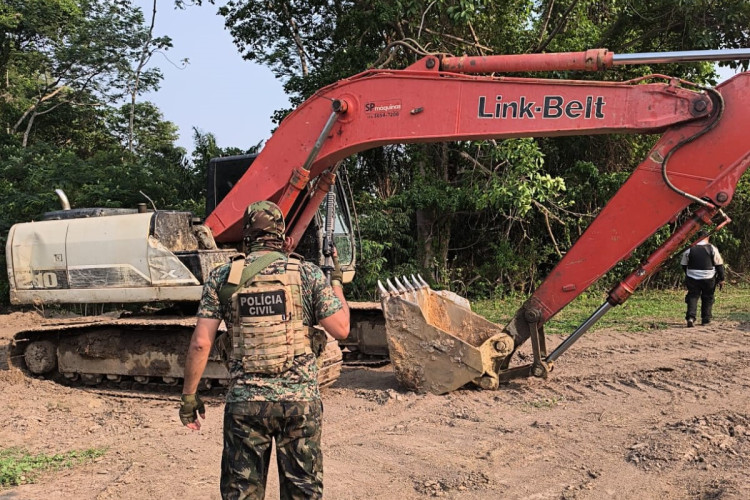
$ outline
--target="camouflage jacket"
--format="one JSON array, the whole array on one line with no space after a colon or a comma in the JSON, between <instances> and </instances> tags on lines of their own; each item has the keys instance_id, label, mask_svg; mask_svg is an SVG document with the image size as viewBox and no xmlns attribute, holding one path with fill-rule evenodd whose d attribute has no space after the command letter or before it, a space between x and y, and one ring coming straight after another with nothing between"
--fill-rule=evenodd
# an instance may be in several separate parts
<instances>
[{"instance_id":1,"label":"camouflage jacket","mask_svg":"<svg viewBox=\"0 0 750 500\"><path fill-rule=\"evenodd\" d=\"M295 358L292 367L282 374L255 374L245 373L240 362L230 362L228 368L232 381L227 396L227 403L251 401L312 401L320 398L317 378L318 370L314 354L305 354ZM343 306L328 284L320 268L304 261L300 267L304 314L303 323L307 326L312 326L321 320L339 311ZM227 328L231 328L231 310L222 306L219 300L218 292L229 276L230 264L226 263L212 271L205 283L197 317L224 320ZM285 273L286 258L280 258L259 273L264 275ZM246 263L251 263L266 252L254 252L247 256Z\"/></svg>"}]
</instances>

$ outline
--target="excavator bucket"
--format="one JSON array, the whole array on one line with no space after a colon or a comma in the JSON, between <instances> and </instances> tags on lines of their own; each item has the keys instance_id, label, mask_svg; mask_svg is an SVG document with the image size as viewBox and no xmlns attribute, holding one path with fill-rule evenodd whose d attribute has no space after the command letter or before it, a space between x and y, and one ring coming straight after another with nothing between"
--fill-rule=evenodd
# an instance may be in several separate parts
<instances>
[{"instance_id":1,"label":"excavator bucket","mask_svg":"<svg viewBox=\"0 0 750 500\"><path fill-rule=\"evenodd\" d=\"M412 391L444 394L471 383L485 389L496 389L498 385L497 365L512 352L514 345L513 339L502 331L501 327L472 312L468 300L450 292L432 290L421 277L416 278L412 275L411 279L405 278L386 281L386 285L378 282L386 325L386 333L390 357L398 381Z\"/></svg>"}]
</instances>

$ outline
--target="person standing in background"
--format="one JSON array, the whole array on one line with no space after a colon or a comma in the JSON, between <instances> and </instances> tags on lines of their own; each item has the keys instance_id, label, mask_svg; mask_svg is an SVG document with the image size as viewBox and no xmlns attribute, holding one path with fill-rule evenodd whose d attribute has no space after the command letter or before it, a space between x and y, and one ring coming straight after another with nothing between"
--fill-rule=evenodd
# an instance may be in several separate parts
<instances>
[{"instance_id":1,"label":"person standing in background","mask_svg":"<svg viewBox=\"0 0 750 500\"><path fill-rule=\"evenodd\" d=\"M708 325L712 318L712 309L715 298L715 290L717 286L721 288L725 277L723 260L717 248L709 242L708 234L704 231L699 231L697 243L682 254L681 265L686 275L686 286L688 291L685 300L687 307L686 317L687 327L693 327L696 320L698 299L701 299L701 325Z\"/></svg>"}]
</instances>

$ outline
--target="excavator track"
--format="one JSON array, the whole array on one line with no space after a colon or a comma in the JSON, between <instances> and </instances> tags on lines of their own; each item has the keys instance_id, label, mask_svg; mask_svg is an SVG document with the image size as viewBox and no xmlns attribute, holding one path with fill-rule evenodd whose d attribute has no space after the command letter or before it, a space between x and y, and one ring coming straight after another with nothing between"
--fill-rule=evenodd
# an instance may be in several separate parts
<instances>
[{"instance_id":1,"label":"excavator track","mask_svg":"<svg viewBox=\"0 0 750 500\"><path fill-rule=\"evenodd\" d=\"M149 392L178 390L184 371L184 365L189 343L195 324L195 318L151 317L128 318L92 318L65 320L18 332L9 346L8 364L36 376L46 377L68 385L73 384L106 388L144 390ZM319 359L319 380L321 387L329 386L339 378L342 364L342 353L335 340L330 337L326 350ZM229 383L229 375L218 351L214 349L210 354L200 388L205 391L215 386L222 387Z\"/></svg>"},{"instance_id":2,"label":"excavator track","mask_svg":"<svg viewBox=\"0 0 750 500\"><path fill-rule=\"evenodd\" d=\"M390 363L386 331L385 319L380 302L348 301L350 312L350 335L345 339L338 342L343 352L343 361L346 366L380 367Z\"/></svg>"},{"instance_id":3,"label":"excavator track","mask_svg":"<svg viewBox=\"0 0 750 500\"><path fill-rule=\"evenodd\" d=\"M171 386L162 386L155 390L151 384L147 386L135 385L125 385L125 387L109 387L107 382L105 382L95 387L85 387L81 386L77 389L90 394L110 398L129 400L171 401L179 404L181 393L181 387ZM213 388L207 391L203 391L199 394L204 402L210 403L218 405L223 403L225 397L223 389Z\"/></svg>"}]
</instances>

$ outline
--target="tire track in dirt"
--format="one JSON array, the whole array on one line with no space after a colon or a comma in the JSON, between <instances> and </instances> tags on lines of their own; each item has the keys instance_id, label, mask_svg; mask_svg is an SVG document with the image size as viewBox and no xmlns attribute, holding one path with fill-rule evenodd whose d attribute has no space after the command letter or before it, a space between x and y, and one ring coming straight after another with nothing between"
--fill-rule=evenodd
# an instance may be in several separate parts
<instances>
[{"instance_id":1,"label":"tire track in dirt","mask_svg":"<svg viewBox=\"0 0 750 500\"><path fill-rule=\"evenodd\" d=\"M398 386L391 367L345 369L339 382L323 392L326 497L340 499L398 498L420 500L437 497L466 500L493 498L599 500L605 498L715 499L734 500L750 498L746 469L750 459L750 419L747 404L750 381L750 324L721 323L710 329L676 327L656 332L589 332L558 360L549 380L519 379L492 391L465 389L443 396L408 393ZM41 478L40 483L11 490L21 498L119 498L218 498L218 464L221 453L221 398L209 398L209 418L201 433L190 433L180 426L172 394L167 401L131 393L113 394L83 391L43 381L7 378L9 423L0 435L7 444L27 443L44 452L96 446L108 447L107 455L98 462ZM276 498L275 468L269 474L269 500ZM550 336L550 351L563 339Z\"/></svg>"},{"instance_id":2,"label":"tire track in dirt","mask_svg":"<svg viewBox=\"0 0 750 500\"><path fill-rule=\"evenodd\" d=\"M532 473L518 472L518 467L549 461L562 449L568 458L579 463L587 462L587 452L578 451L579 439L570 440L566 435L575 426L576 418L597 421L620 417L607 417L607 406L624 404L634 407L671 408L682 401L721 397L727 383L747 383L747 372L742 360L749 348L743 342L731 340L737 329L726 328L709 338L697 338L687 332L671 330L648 335L623 335L613 332L597 333L589 345L583 340L569 351L548 380L516 380L494 392L465 390L441 397L441 404L435 409L435 396L401 392L385 370L380 370L373 385L356 393L358 405L349 404L356 414L327 425L326 432L335 435L349 427L357 428L369 425L368 433L389 438L373 441L361 436L329 442L327 456L332 460L348 463L357 455L367 455L370 468L350 471L351 486L356 484L355 478L400 478L388 493L393 497L414 498L446 495L464 498L480 498L488 492L502 490L508 482L505 472L513 470L515 486L526 481L531 485L539 478ZM600 473L594 468L580 466L572 472L564 467L549 474L559 481L569 481L571 473L578 478L563 489L563 498L571 498L564 491L580 492L592 487ZM433 473L405 474L400 471L419 470L419 464L433 460L436 454L454 458L449 471L436 469ZM656 418L647 412L629 417L634 428L648 428ZM563 417L539 421L539 415L563 407L573 416L568 424ZM625 451L632 442L616 443L620 459L625 463ZM599 410L576 414L593 401ZM561 498L561 490L551 488L548 498ZM694 491L713 491L710 486L696 485ZM475 447L470 458L466 459L466 444ZM333 398L345 398L348 392L344 389ZM392 463L396 456L400 466L382 465ZM370 420L373 414L379 415L375 424ZM504 416L514 423L504 425ZM519 455L516 448L528 450Z\"/></svg>"},{"instance_id":3,"label":"tire track in dirt","mask_svg":"<svg viewBox=\"0 0 750 500\"><path fill-rule=\"evenodd\" d=\"M727 383L746 385L750 382L748 377L739 373L743 364L741 360L732 360L727 356L728 363L695 370L680 368L644 368L628 372L598 373L585 377L566 375L557 380L549 381L547 386L528 388L522 392L522 396L528 398L551 398L575 400L593 397L630 397L641 398L657 394L661 397L683 397L687 394L693 394L697 396L705 396L710 393L720 395L723 391Z\"/></svg>"}]
</instances>

